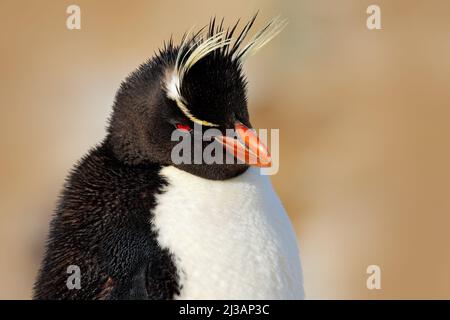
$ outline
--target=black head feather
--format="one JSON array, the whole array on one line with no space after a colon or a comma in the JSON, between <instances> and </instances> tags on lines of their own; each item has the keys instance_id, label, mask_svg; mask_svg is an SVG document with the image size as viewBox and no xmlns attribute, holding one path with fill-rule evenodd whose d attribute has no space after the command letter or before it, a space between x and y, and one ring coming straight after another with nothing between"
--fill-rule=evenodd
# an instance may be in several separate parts
<instances>
[{"instance_id":1,"label":"black head feather","mask_svg":"<svg viewBox=\"0 0 450 320\"><path fill-rule=\"evenodd\" d=\"M215 125L221 132L233 127L237 120L251 128L247 107L246 82L242 67L242 56L253 47L249 45L241 47L256 19L256 14L243 27L237 38L233 41L233 36L236 32L239 22L225 29L222 18L219 24L214 17L207 26L192 34L188 32L183 35L180 45L175 45L171 37L153 58L144 63L123 82L116 96L109 128L108 143L120 160L129 164L152 163L172 165L171 151L177 142L171 141L171 135L174 129L174 123L185 123L193 126L193 122L201 122ZM213 179L225 179L236 175L247 169L244 164L203 165L183 165L177 166L194 174ZM173 77L178 75L179 68L185 66L195 53L201 57L188 67L171 93L169 87ZM199 54L208 41L219 45L205 54ZM261 45L253 37L249 44ZM266 29L275 24L271 22ZM204 147L210 143L203 143Z\"/></svg>"}]
</instances>

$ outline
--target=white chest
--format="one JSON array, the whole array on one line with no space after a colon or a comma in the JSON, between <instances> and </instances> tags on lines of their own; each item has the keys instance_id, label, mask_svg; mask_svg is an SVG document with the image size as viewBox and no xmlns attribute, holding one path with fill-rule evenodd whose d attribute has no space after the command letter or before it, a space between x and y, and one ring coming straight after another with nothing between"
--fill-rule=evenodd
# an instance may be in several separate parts
<instances>
[{"instance_id":1,"label":"white chest","mask_svg":"<svg viewBox=\"0 0 450 320\"><path fill-rule=\"evenodd\" d=\"M275 193L267 176L261 176L257 168L251 168L236 178L224 181L214 181L201 178L172 167L164 167L160 173L168 180L169 184L164 193L158 195L153 224L158 232L158 242L175 256L182 287L179 299L303 299L302 273L296 238L284 209Z\"/></svg>"}]
</instances>

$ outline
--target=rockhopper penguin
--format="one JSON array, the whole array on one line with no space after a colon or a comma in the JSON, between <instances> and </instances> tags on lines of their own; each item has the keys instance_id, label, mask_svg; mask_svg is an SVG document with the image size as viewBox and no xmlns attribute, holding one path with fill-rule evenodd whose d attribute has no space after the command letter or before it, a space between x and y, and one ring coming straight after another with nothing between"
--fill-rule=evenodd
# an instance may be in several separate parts
<instances>
[{"instance_id":1,"label":"rockhopper penguin","mask_svg":"<svg viewBox=\"0 0 450 320\"><path fill-rule=\"evenodd\" d=\"M259 167L270 165L270 154L252 131L247 108L246 83L242 70L244 61L274 37L285 25L285 21L274 19L247 41L247 36L255 20L256 15L237 32L238 23L227 29L212 19L209 25L195 33L187 32L178 46L171 39L156 56L143 64L123 82L116 96L106 138L79 161L68 177L52 222L46 251L34 289L35 299L303 299L303 282L297 242L288 217L267 176L261 175ZM171 140L173 130L194 138L196 130L204 131L214 127L218 133L213 139L195 144L197 138L192 139L193 148L203 149L212 144L229 152L217 153L218 160L224 160L227 154L233 154L241 162L227 163L174 163L171 150L180 142ZM79 288L68 288L68 266L78 266L81 275ZM248 164L250 154L257 155L253 167ZM227 136L226 129L234 129L238 137Z\"/></svg>"}]
</instances>

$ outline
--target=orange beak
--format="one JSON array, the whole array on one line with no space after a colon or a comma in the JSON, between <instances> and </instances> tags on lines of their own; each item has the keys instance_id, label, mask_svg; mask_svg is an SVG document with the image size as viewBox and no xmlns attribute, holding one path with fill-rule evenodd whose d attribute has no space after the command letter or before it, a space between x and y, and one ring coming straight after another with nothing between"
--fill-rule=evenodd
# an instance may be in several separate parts
<instances>
[{"instance_id":1,"label":"orange beak","mask_svg":"<svg viewBox=\"0 0 450 320\"><path fill-rule=\"evenodd\" d=\"M247 164L259 167L271 167L271 156L266 146L262 143L254 132L239 121L235 122L235 131L238 139L226 136L216 136L214 139L224 145L225 149L236 158Z\"/></svg>"}]
</instances>

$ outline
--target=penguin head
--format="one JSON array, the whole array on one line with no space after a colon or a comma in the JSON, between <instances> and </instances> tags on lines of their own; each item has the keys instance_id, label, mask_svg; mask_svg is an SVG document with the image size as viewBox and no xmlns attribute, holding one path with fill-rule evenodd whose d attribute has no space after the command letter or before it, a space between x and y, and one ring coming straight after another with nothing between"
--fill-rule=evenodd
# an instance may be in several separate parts
<instances>
[{"instance_id":1,"label":"penguin head","mask_svg":"<svg viewBox=\"0 0 450 320\"><path fill-rule=\"evenodd\" d=\"M244 41L255 21L256 15L246 23L238 35L234 38L239 21L233 27L224 29L223 21L218 25L213 18L208 26L193 34L189 32L184 35L180 45L174 45L172 40L168 41L155 57L144 63L123 82L116 96L108 132L108 143L119 160L131 165L155 163L162 165L173 165L190 173L209 179L222 180L234 177L245 171L249 165L270 166L270 155L267 149L252 130L248 112L246 92L246 81L243 71L243 64L247 58L253 54L283 29L286 23L277 18L272 20L249 41ZM206 154L214 156L212 162L203 158L208 147L213 151ZM229 155L233 156L237 161L229 162Z\"/></svg>"}]
</instances>

